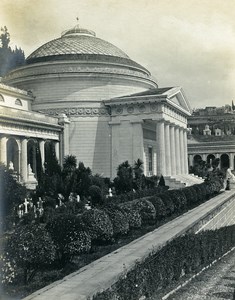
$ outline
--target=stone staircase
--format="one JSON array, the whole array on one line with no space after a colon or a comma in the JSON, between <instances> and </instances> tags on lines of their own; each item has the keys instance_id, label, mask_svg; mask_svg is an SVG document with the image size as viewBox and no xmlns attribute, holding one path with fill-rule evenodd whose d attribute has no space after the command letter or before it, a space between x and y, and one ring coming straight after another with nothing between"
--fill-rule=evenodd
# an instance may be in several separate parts
<instances>
[{"instance_id":1,"label":"stone staircase","mask_svg":"<svg viewBox=\"0 0 235 300\"><path fill-rule=\"evenodd\" d=\"M192 174L177 174L179 175L166 176L164 177L165 181L165 184L169 186L171 190L172 189L177 189L196 184L199 184L203 182L204 180L196 175Z\"/></svg>"}]
</instances>

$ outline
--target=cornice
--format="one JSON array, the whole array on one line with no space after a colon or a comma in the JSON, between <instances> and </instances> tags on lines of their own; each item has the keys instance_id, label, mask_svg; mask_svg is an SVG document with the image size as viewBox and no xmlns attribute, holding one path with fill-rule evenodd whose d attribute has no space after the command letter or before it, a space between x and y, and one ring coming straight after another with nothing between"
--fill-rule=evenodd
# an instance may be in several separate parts
<instances>
[{"instance_id":1,"label":"cornice","mask_svg":"<svg viewBox=\"0 0 235 300\"><path fill-rule=\"evenodd\" d=\"M23 68L18 69L10 73L2 79L5 82L9 82L16 79L20 79L32 77L37 76L59 75L61 76L71 74L69 75L76 74L88 74L90 75L94 73L97 77L97 74L106 74L121 75L125 75L137 77L141 78L146 79L152 82L156 85L155 81L153 80L151 76L145 73L138 69L130 68L123 66L116 66L118 65L110 66L103 66L96 63L94 67L88 64L84 65L69 65L63 64L59 65L49 64L39 66L35 65L34 68L31 66Z\"/></svg>"},{"instance_id":2,"label":"cornice","mask_svg":"<svg viewBox=\"0 0 235 300\"><path fill-rule=\"evenodd\" d=\"M16 123L5 122L1 120L0 125L0 134L3 135L8 135L21 136L39 138L44 139L48 139L59 140L61 130L56 130L55 128L51 128L39 127L29 126L25 124L14 122Z\"/></svg>"},{"instance_id":3,"label":"cornice","mask_svg":"<svg viewBox=\"0 0 235 300\"><path fill-rule=\"evenodd\" d=\"M26 99L32 101L33 101L33 97L30 95L29 95L27 91L12 87L8 85L0 83L0 94L14 96L17 98Z\"/></svg>"},{"instance_id":4,"label":"cornice","mask_svg":"<svg viewBox=\"0 0 235 300\"><path fill-rule=\"evenodd\" d=\"M58 124L58 119L56 118L51 118L35 112L26 111L13 109L13 108L0 107L0 122L19 124L25 124L25 126L35 127L42 128L46 128L44 127L50 128L61 131L62 126Z\"/></svg>"}]
</instances>

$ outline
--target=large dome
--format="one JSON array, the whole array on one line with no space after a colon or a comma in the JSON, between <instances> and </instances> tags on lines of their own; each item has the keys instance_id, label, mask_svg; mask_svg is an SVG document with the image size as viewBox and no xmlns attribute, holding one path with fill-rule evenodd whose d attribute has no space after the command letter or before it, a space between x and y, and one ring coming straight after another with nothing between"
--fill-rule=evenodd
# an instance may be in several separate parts
<instances>
[{"instance_id":1,"label":"large dome","mask_svg":"<svg viewBox=\"0 0 235 300\"><path fill-rule=\"evenodd\" d=\"M130 59L129 56L117 47L110 43L106 41L96 37L96 34L92 31L75 26L74 28L66 31L62 33L61 37L48 42L43 45L33 52L26 60L28 64L39 62L63 60L86 60L91 58L101 61L113 61L123 63L143 69L146 69L141 66L135 62Z\"/></svg>"}]
</instances>

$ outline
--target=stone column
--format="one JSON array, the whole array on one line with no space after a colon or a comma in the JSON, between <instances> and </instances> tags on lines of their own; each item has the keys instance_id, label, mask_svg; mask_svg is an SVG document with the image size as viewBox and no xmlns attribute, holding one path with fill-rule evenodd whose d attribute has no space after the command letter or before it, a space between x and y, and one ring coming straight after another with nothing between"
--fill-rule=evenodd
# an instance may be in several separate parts
<instances>
[{"instance_id":1,"label":"stone column","mask_svg":"<svg viewBox=\"0 0 235 300\"><path fill-rule=\"evenodd\" d=\"M176 175L180 174L181 172L181 168L180 151L180 143L179 132L179 128L177 125L175 128L175 142L176 158Z\"/></svg>"},{"instance_id":2,"label":"stone column","mask_svg":"<svg viewBox=\"0 0 235 300\"><path fill-rule=\"evenodd\" d=\"M171 158L171 175L176 175L176 157L175 140L175 125L171 124L170 127L170 142Z\"/></svg>"},{"instance_id":3,"label":"stone column","mask_svg":"<svg viewBox=\"0 0 235 300\"><path fill-rule=\"evenodd\" d=\"M144 160L144 148L143 133L142 120L140 121L133 121L131 122L132 126L132 139L133 143L132 150L132 162L136 161L138 159Z\"/></svg>"},{"instance_id":4,"label":"stone column","mask_svg":"<svg viewBox=\"0 0 235 300\"><path fill-rule=\"evenodd\" d=\"M229 155L230 167L231 170L234 170L234 153L230 153Z\"/></svg>"},{"instance_id":5,"label":"stone column","mask_svg":"<svg viewBox=\"0 0 235 300\"><path fill-rule=\"evenodd\" d=\"M183 133L184 139L184 147L185 153L183 154L185 154L184 158L185 160L185 174L188 174L189 173L188 158L188 154L187 139L187 129L184 129Z\"/></svg>"},{"instance_id":6,"label":"stone column","mask_svg":"<svg viewBox=\"0 0 235 300\"><path fill-rule=\"evenodd\" d=\"M41 158L42 167L43 171L45 168L44 163L45 165L45 142L44 140L40 140L39 142L39 146Z\"/></svg>"},{"instance_id":7,"label":"stone column","mask_svg":"<svg viewBox=\"0 0 235 300\"><path fill-rule=\"evenodd\" d=\"M164 121L159 121L156 126L156 132L157 150L157 175L166 175L165 164L165 128Z\"/></svg>"},{"instance_id":8,"label":"stone column","mask_svg":"<svg viewBox=\"0 0 235 300\"><path fill-rule=\"evenodd\" d=\"M20 167L21 165L21 175L23 182L27 182L28 177L27 172L27 142L28 142L26 138L24 138L21 142L21 156L20 161L21 159Z\"/></svg>"},{"instance_id":9,"label":"stone column","mask_svg":"<svg viewBox=\"0 0 235 300\"><path fill-rule=\"evenodd\" d=\"M202 160L206 162L207 158L207 155L206 154L202 154Z\"/></svg>"},{"instance_id":10,"label":"stone column","mask_svg":"<svg viewBox=\"0 0 235 300\"><path fill-rule=\"evenodd\" d=\"M170 132L169 125L167 122L165 125L165 156L166 164L165 168L166 172L166 175L170 176L171 174L171 157L170 140Z\"/></svg>"},{"instance_id":11,"label":"stone column","mask_svg":"<svg viewBox=\"0 0 235 300\"><path fill-rule=\"evenodd\" d=\"M185 146L184 141L183 128L181 128L179 129L180 145L180 162L181 166L180 170L181 174L185 174Z\"/></svg>"},{"instance_id":12,"label":"stone column","mask_svg":"<svg viewBox=\"0 0 235 300\"><path fill-rule=\"evenodd\" d=\"M220 160L221 155L217 153L216 152L215 156L218 160L218 157L220 159L218 167L221 168L221 158Z\"/></svg>"},{"instance_id":13,"label":"stone column","mask_svg":"<svg viewBox=\"0 0 235 300\"><path fill-rule=\"evenodd\" d=\"M193 159L194 155L189 155L189 166L192 167L193 167Z\"/></svg>"},{"instance_id":14,"label":"stone column","mask_svg":"<svg viewBox=\"0 0 235 300\"><path fill-rule=\"evenodd\" d=\"M35 175L37 174L37 170L36 159L36 143L34 142L32 146L32 151L33 155L32 160L33 158L32 165L32 170Z\"/></svg>"},{"instance_id":15,"label":"stone column","mask_svg":"<svg viewBox=\"0 0 235 300\"><path fill-rule=\"evenodd\" d=\"M0 162L1 162L7 166L7 137L3 136L0 139Z\"/></svg>"},{"instance_id":16,"label":"stone column","mask_svg":"<svg viewBox=\"0 0 235 300\"><path fill-rule=\"evenodd\" d=\"M61 142L62 148L62 159L65 156L70 154L69 149L69 144L70 126L70 122L66 114L62 114L59 116L58 123L64 127L62 137L62 144Z\"/></svg>"},{"instance_id":17,"label":"stone column","mask_svg":"<svg viewBox=\"0 0 235 300\"><path fill-rule=\"evenodd\" d=\"M60 146L58 141L56 141L55 144L55 152L56 158L58 161L59 163L60 159L60 151L59 150Z\"/></svg>"}]
</instances>

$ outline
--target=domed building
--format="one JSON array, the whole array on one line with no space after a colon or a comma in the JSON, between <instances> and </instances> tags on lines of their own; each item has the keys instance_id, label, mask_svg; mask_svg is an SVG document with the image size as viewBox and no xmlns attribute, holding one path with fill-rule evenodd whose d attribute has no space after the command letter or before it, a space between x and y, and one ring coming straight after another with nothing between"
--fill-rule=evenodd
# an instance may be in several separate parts
<instances>
[{"instance_id":1,"label":"domed building","mask_svg":"<svg viewBox=\"0 0 235 300\"><path fill-rule=\"evenodd\" d=\"M134 61L120 49L112 44L97 37L93 31L75 26L73 29L66 31L58 38L48 42L37 49L27 58L26 65L10 72L3 80L5 84L30 92L34 97L31 105L33 110L54 117L58 117L59 124L64 126L61 136L61 157L68 154L74 155L94 172L110 177L115 177L117 165L126 160L132 163L139 158L144 161L146 175L156 174L171 175L179 173L187 173L187 155L186 136L187 118L190 114L190 107L181 88L159 88L149 71Z\"/></svg>"}]
</instances>

